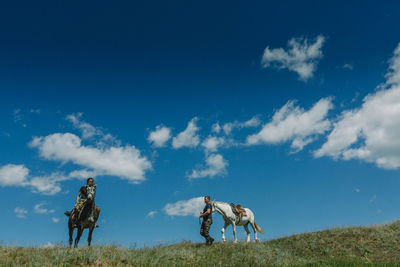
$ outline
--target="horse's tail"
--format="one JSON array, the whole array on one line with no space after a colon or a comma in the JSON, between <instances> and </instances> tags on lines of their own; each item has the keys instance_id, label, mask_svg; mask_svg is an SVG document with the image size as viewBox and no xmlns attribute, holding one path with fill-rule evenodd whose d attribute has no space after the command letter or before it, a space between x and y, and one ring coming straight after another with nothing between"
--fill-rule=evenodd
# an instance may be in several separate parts
<instances>
[{"instance_id":1,"label":"horse's tail","mask_svg":"<svg viewBox=\"0 0 400 267\"><path fill-rule=\"evenodd\" d=\"M254 222L255 227L258 232L262 234L265 232L261 229L262 228L255 223L257 222Z\"/></svg>"}]
</instances>

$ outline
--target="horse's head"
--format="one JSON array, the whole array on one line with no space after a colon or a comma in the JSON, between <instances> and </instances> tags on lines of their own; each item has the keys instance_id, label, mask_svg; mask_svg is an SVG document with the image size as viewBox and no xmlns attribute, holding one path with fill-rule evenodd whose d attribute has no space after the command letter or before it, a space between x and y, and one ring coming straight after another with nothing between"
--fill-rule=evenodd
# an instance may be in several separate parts
<instances>
[{"instance_id":1,"label":"horse's head","mask_svg":"<svg viewBox=\"0 0 400 267\"><path fill-rule=\"evenodd\" d=\"M214 199L211 203L211 208L212 206L211 212L214 212L215 210L216 202Z\"/></svg>"},{"instance_id":2,"label":"horse's head","mask_svg":"<svg viewBox=\"0 0 400 267\"><path fill-rule=\"evenodd\" d=\"M93 201L94 201L96 192L96 185L94 184L95 185L91 185L86 187L87 191L87 196L88 200Z\"/></svg>"}]
</instances>

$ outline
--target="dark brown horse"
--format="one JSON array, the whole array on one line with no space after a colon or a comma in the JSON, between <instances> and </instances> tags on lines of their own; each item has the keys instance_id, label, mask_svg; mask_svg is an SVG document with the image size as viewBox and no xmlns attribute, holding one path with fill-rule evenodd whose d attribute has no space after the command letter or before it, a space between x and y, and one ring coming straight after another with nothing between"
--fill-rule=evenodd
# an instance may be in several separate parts
<instances>
[{"instance_id":1,"label":"dark brown horse","mask_svg":"<svg viewBox=\"0 0 400 267\"><path fill-rule=\"evenodd\" d=\"M89 228L88 242L88 246L92 245L91 244L92 236L93 229L97 227L96 223L99 217L100 212L100 208L96 207L94 202L95 192L95 187L93 189L88 187L88 196L79 217L77 214L74 216L78 216L76 220L75 225L72 219L72 212L65 212L65 215L69 217L68 223L69 233L69 247L72 247L74 227L78 230L75 240L74 247L77 248L79 241L84 229ZM93 220L89 220L92 210L93 209Z\"/></svg>"}]
</instances>

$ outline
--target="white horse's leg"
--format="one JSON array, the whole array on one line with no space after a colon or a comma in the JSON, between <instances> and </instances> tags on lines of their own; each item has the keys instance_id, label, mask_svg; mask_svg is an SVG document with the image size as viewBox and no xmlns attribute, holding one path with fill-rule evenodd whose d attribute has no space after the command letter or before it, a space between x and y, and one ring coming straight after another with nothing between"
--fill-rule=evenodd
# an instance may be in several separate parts
<instances>
[{"instance_id":1,"label":"white horse's leg","mask_svg":"<svg viewBox=\"0 0 400 267\"><path fill-rule=\"evenodd\" d=\"M228 226L229 225L226 221L221 231L222 234L222 238L223 242L226 242L226 238L224 234L225 230Z\"/></svg>"},{"instance_id":2,"label":"white horse's leg","mask_svg":"<svg viewBox=\"0 0 400 267\"><path fill-rule=\"evenodd\" d=\"M247 242L250 242L250 232L248 228L248 224L246 224L245 223L244 228L247 234Z\"/></svg>"},{"instance_id":3,"label":"white horse's leg","mask_svg":"<svg viewBox=\"0 0 400 267\"><path fill-rule=\"evenodd\" d=\"M234 243L237 243L238 241L236 235L236 224L234 223L232 223L233 231L234 239Z\"/></svg>"},{"instance_id":4,"label":"white horse's leg","mask_svg":"<svg viewBox=\"0 0 400 267\"><path fill-rule=\"evenodd\" d=\"M259 240L257 236L257 230L255 226L255 223L253 222L251 223L250 223L253 229L255 237L255 242L259 242Z\"/></svg>"}]
</instances>

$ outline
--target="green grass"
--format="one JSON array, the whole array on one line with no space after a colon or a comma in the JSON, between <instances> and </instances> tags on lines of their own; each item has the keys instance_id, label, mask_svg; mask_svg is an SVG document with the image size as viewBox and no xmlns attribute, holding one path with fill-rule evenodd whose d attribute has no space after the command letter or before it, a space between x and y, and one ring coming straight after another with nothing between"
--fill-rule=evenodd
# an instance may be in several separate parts
<instances>
[{"instance_id":1,"label":"green grass","mask_svg":"<svg viewBox=\"0 0 400 267\"><path fill-rule=\"evenodd\" d=\"M113 246L103 246L85 247L77 249L71 249L63 247L45 248L0 247L0 266L133 266L283 266L400 266L400 221L381 226L338 228L310 233L295 235L259 243L216 243L211 246L195 243L185 242L173 245L139 249L124 249Z\"/></svg>"}]
</instances>

